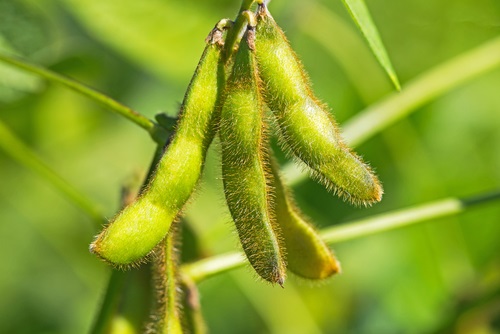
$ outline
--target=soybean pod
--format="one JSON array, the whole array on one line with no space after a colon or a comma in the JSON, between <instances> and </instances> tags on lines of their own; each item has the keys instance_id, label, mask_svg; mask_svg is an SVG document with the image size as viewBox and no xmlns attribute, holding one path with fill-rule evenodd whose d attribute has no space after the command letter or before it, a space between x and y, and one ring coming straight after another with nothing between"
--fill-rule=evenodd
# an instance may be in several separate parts
<instances>
[{"instance_id":1,"label":"soybean pod","mask_svg":"<svg viewBox=\"0 0 500 334\"><path fill-rule=\"evenodd\" d=\"M274 182L275 198L276 218L280 228L287 252L287 268L295 274L303 278L316 280L320 279L324 279L340 271L340 265L330 249L317 233L315 229L307 220L296 206L291 192L282 181L278 169L278 165L273 156L270 162Z\"/></svg>"},{"instance_id":2,"label":"soybean pod","mask_svg":"<svg viewBox=\"0 0 500 334\"><path fill-rule=\"evenodd\" d=\"M146 188L135 202L125 208L108 224L91 245L90 250L107 261L119 266L136 263L149 253L167 234L171 225L191 195L200 177L208 148L214 137L220 112L217 106L219 95L219 87L223 87L225 79L221 65L222 27L220 23L209 35L205 49L188 88L181 107L180 115L175 132Z\"/></svg>"},{"instance_id":3,"label":"soybean pod","mask_svg":"<svg viewBox=\"0 0 500 334\"><path fill-rule=\"evenodd\" d=\"M273 212L273 190L271 186L269 168L266 164L266 157L267 137L265 128L263 103L259 94L258 79L253 50L253 42L254 30L250 27L243 38L235 57L233 68L226 87L225 98L221 113L221 119L219 133L222 150L222 173L226 200L244 251L250 263L260 277L272 283L284 284L286 268L278 229Z\"/></svg>"},{"instance_id":4,"label":"soybean pod","mask_svg":"<svg viewBox=\"0 0 500 334\"><path fill-rule=\"evenodd\" d=\"M327 107L318 100L313 94L309 80L301 64L288 42L283 32L278 26L266 8L265 4L260 4L258 11L255 45L257 62L260 76L262 80L262 92L265 102L274 114L280 129L281 141L286 149L306 164L312 171L312 175L334 192L353 203L367 205L381 200L383 191L378 179L367 165L343 143L338 127Z\"/></svg>"}]
</instances>

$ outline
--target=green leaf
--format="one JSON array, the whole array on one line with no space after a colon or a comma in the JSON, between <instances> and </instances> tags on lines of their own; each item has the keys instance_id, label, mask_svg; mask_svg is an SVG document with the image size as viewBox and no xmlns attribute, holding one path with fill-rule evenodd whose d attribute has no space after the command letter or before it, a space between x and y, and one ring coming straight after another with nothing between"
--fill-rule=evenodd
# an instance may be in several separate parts
<instances>
[{"instance_id":1,"label":"green leaf","mask_svg":"<svg viewBox=\"0 0 500 334\"><path fill-rule=\"evenodd\" d=\"M397 90L401 89L399 81L394 69L389 58L386 50L383 44L377 29L363 0L342 0L351 15L355 23L356 23L363 34L375 56L388 75Z\"/></svg>"},{"instance_id":2,"label":"green leaf","mask_svg":"<svg viewBox=\"0 0 500 334\"><path fill-rule=\"evenodd\" d=\"M38 11L20 1L0 1L0 52L26 56L31 56L47 46L51 41L48 31L48 25L44 20L44 16ZM38 91L42 86L42 81L32 75L23 72L8 65L0 64L0 102L7 102L13 101L21 97L26 93L30 93Z\"/></svg>"},{"instance_id":3,"label":"green leaf","mask_svg":"<svg viewBox=\"0 0 500 334\"><path fill-rule=\"evenodd\" d=\"M371 50L363 38L353 26L346 20L326 6L319 3L314 3L307 6L307 20L303 20L299 21L301 31L305 33L322 46L333 59L341 66L349 80L360 96L365 104L368 105L378 100L393 90L390 80L386 75L384 71L372 54ZM332 39L330 35L323 33L326 31L335 32L335 39Z\"/></svg>"}]
</instances>

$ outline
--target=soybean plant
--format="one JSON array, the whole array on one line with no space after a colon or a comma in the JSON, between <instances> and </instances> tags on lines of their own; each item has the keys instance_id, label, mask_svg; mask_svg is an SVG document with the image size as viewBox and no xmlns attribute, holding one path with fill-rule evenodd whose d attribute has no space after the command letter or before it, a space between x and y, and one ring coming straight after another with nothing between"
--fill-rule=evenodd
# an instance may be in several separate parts
<instances>
[{"instance_id":1,"label":"soybean plant","mask_svg":"<svg viewBox=\"0 0 500 334\"><path fill-rule=\"evenodd\" d=\"M217 131L220 137L222 170L225 198L245 254L256 273L265 280L283 286L288 269L299 277L315 280L324 279L340 271L340 265L332 252L296 206L291 192L281 180L278 165L269 146L271 118L276 118L283 146L311 169L313 175L320 179L326 186L353 203L366 205L380 200L382 195L380 183L369 167L343 143L339 130L328 109L313 94L306 74L284 35L261 0L256 17L252 12L242 11L233 27L229 20L221 20L208 36L206 46L184 98L175 131L146 187L135 201L126 207L108 224L91 245L91 251L114 265L125 266L137 263L153 253L157 290L157 306L149 329L155 332L183 332L186 327L203 329L196 306L190 304L181 292L192 290L188 278L179 276L177 246L179 240L177 224L172 226L190 197L201 175L207 151ZM240 41L238 37L241 21L244 34ZM224 46L225 38L232 41ZM226 28L232 30L224 35Z\"/></svg>"}]
</instances>

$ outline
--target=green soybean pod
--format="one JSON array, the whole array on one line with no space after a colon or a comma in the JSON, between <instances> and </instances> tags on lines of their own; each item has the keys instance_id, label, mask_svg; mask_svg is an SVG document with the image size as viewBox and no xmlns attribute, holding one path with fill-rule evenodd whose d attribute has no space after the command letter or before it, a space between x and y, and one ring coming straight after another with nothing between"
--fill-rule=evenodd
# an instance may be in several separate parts
<instances>
[{"instance_id":1,"label":"green soybean pod","mask_svg":"<svg viewBox=\"0 0 500 334\"><path fill-rule=\"evenodd\" d=\"M336 273L340 272L340 265L331 250L321 238L313 227L301 213L295 203L291 192L282 181L279 172L278 164L272 156L270 163L274 181L276 218L280 227L287 252L287 267L290 271L299 276L308 279L318 280L327 278Z\"/></svg>"},{"instance_id":2,"label":"green soybean pod","mask_svg":"<svg viewBox=\"0 0 500 334\"><path fill-rule=\"evenodd\" d=\"M222 150L222 174L226 199L230 212L236 227L244 251L250 263L260 277L272 283L284 284L286 269L278 228L273 212L273 190L269 181L272 176L269 172L269 167L265 164L267 143L264 122L264 110L259 91L255 60L252 49L253 29L249 28L240 45L235 57L233 68L226 87L225 98L222 109L219 133Z\"/></svg>"},{"instance_id":3,"label":"green soybean pod","mask_svg":"<svg viewBox=\"0 0 500 334\"><path fill-rule=\"evenodd\" d=\"M262 93L266 103L273 112L280 128L282 145L312 169L312 175L327 187L344 198L356 204L370 204L381 200L383 191L378 179L367 165L343 143L339 130L330 112L313 94L309 80L300 62L288 42L283 32L278 26L268 11L265 5L261 4L258 11L255 45L259 73L262 80Z\"/></svg>"},{"instance_id":4,"label":"green soybean pod","mask_svg":"<svg viewBox=\"0 0 500 334\"><path fill-rule=\"evenodd\" d=\"M146 256L164 238L173 222L191 195L200 177L204 163L207 150L215 134L220 110L217 106L219 97L218 87L223 87L225 78L220 65L222 38L222 30L216 26L207 39L207 45L205 49L184 97L176 130L149 183L138 199L119 213L104 229L90 246L90 250L105 260L118 266L136 263Z\"/></svg>"}]
</instances>

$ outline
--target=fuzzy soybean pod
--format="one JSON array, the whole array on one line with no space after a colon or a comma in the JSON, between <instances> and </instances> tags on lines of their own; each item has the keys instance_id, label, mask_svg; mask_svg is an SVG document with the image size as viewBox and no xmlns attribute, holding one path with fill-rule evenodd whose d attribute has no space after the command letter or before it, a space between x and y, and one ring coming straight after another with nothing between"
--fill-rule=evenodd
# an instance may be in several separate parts
<instances>
[{"instance_id":1,"label":"fuzzy soybean pod","mask_svg":"<svg viewBox=\"0 0 500 334\"><path fill-rule=\"evenodd\" d=\"M222 39L222 31L216 27L207 39L207 44L187 91L181 108L179 120L175 132L146 188L135 202L125 208L108 224L91 245L91 251L110 263L120 266L136 263L149 253L165 237L172 223L188 200L200 177L204 163L207 150L215 134L219 115L217 105L219 87L223 87L224 76L221 72L220 60Z\"/></svg>"},{"instance_id":2,"label":"fuzzy soybean pod","mask_svg":"<svg viewBox=\"0 0 500 334\"><path fill-rule=\"evenodd\" d=\"M279 172L278 164L272 156L270 163L274 181L276 218L280 227L287 252L287 268L295 274L303 278L315 280L324 279L336 273L340 272L340 265L330 249L321 238L313 227L301 213L295 203L291 192L282 181Z\"/></svg>"},{"instance_id":3,"label":"fuzzy soybean pod","mask_svg":"<svg viewBox=\"0 0 500 334\"><path fill-rule=\"evenodd\" d=\"M367 165L343 143L339 130L330 112L313 94L309 80L300 62L288 42L283 32L277 25L264 4L259 6L258 12L255 45L259 72L263 83L262 92L266 103L273 112L280 128L282 145L312 169L312 175L319 180L328 188L353 203L367 205L380 200L383 192L378 179Z\"/></svg>"},{"instance_id":4,"label":"fuzzy soybean pod","mask_svg":"<svg viewBox=\"0 0 500 334\"><path fill-rule=\"evenodd\" d=\"M265 164L267 154L266 149L267 142L264 121L264 111L258 87L258 79L252 45L253 30L249 29L243 39L235 57L232 73L228 80L225 93L225 100L222 108L219 132L222 150L222 173L226 200L244 251L250 263L260 277L272 283L284 284L286 269L278 228L273 211L273 190L269 181L271 176L269 166Z\"/></svg>"}]
</instances>

